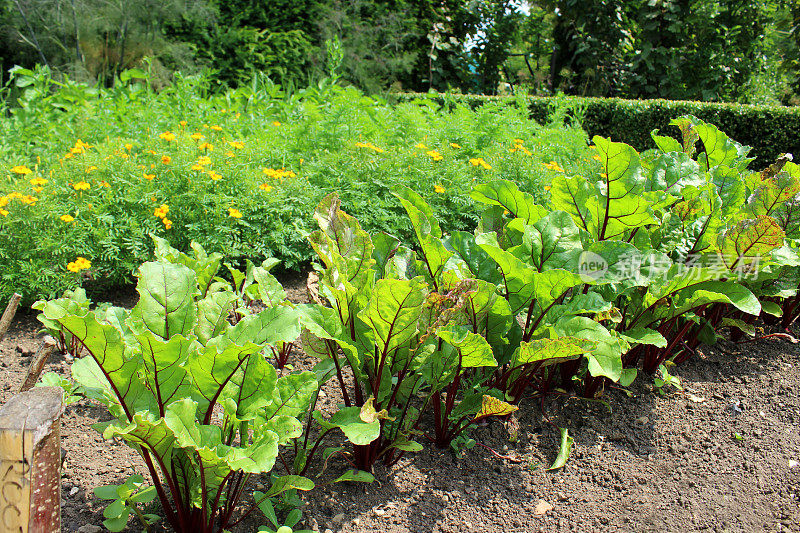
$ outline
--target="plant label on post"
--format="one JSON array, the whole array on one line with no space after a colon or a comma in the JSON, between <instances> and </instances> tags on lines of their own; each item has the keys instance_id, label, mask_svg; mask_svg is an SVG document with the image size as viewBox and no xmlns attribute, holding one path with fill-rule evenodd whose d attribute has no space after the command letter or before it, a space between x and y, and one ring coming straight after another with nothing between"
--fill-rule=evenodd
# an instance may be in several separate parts
<instances>
[{"instance_id":1,"label":"plant label on post","mask_svg":"<svg viewBox=\"0 0 800 533\"><path fill-rule=\"evenodd\" d=\"M40 387L16 395L0 408L0 533L58 533L61 529L60 486L60 417L63 412L63 391L57 387Z\"/></svg>"}]
</instances>

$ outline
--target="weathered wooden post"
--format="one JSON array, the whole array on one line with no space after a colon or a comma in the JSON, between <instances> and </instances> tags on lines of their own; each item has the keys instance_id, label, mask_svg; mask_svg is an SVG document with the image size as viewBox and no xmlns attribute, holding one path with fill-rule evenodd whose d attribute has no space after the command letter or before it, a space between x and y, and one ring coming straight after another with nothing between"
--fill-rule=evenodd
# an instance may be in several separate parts
<instances>
[{"instance_id":1,"label":"weathered wooden post","mask_svg":"<svg viewBox=\"0 0 800 533\"><path fill-rule=\"evenodd\" d=\"M0 340L3 339L15 315L22 296L16 292L12 297L7 306L0 319Z\"/></svg>"},{"instance_id":2,"label":"weathered wooden post","mask_svg":"<svg viewBox=\"0 0 800 533\"><path fill-rule=\"evenodd\" d=\"M63 412L63 391L57 387L39 387L17 394L0 408L0 533L57 533L61 531L60 480L61 476L60 427L60 417Z\"/></svg>"}]
</instances>

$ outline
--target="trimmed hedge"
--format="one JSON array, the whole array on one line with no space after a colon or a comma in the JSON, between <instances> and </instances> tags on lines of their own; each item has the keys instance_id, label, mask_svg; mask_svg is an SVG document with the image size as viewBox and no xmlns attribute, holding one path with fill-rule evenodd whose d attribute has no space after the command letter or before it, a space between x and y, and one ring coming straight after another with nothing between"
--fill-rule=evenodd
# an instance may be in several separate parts
<instances>
[{"instance_id":1,"label":"trimmed hedge","mask_svg":"<svg viewBox=\"0 0 800 533\"><path fill-rule=\"evenodd\" d=\"M530 96L528 100L531 118L539 122L546 122L553 109L560 105L573 109L582 110L582 126L591 136L598 135L629 144L639 151L656 148L650 134L652 130L658 129L662 135L670 135L678 139L679 135L677 128L669 126L669 120L688 113L713 124L738 142L753 147L751 155L757 158L752 168L764 168L776 160L779 155L787 152L800 156L800 108L792 107L746 105L731 103L711 103L690 101L652 100L628 100L616 98L574 97L565 96L553 97ZM409 102L419 99L427 99L443 105L464 104L474 107L489 102L501 102L516 105L518 101L516 97L425 93L401 93L393 96L400 102Z\"/></svg>"}]
</instances>

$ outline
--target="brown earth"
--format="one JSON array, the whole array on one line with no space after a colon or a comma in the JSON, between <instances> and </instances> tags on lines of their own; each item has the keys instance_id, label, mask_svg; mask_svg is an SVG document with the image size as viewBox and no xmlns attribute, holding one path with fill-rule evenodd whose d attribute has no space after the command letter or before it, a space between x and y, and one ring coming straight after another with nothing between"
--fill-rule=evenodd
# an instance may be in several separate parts
<instances>
[{"instance_id":1,"label":"brown earth","mask_svg":"<svg viewBox=\"0 0 800 533\"><path fill-rule=\"evenodd\" d=\"M496 420L472 432L478 445L461 456L431 448L404 458L392 469L377 468L375 484L325 484L304 495L304 524L311 529L359 533L583 531L800 531L800 370L798 366L800 346L775 338L738 345L725 340L677 369L686 390L658 394L648 377L638 379L627 394L620 390L607 390L600 403L571 398L547 400L545 417L538 402L523 403L519 413L520 437L512 443L504 426ZM62 444L67 452L63 475L63 531L98 531L104 504L93 496L94 487L121 482L134 471L145 474L139 457L123 444L107 442L89 426L106 417L100 408L83 399L68 407L62 421ZM33 314L21 311L0 347L0 402L5 402L17 390L36 347L38 324ZM566 467L555 472L545 471L557 454L559 427L568 427L576 443ZM298 275L284 280L293 301L306 300L304 278ZM69 375L69 362L62 356L53 357L45 370ZM131 305L137 295L131 290L105 296L118 304ZM323 479L333 479L348 466L343 462L331 464ZM258 518L237 530L254 531L267 520ZM302 367L311 364L302 353L294 363ZM486 447L515 460L498 459ZM333 388L327 403L333 403Z\"/></svg>"}]
</instances>

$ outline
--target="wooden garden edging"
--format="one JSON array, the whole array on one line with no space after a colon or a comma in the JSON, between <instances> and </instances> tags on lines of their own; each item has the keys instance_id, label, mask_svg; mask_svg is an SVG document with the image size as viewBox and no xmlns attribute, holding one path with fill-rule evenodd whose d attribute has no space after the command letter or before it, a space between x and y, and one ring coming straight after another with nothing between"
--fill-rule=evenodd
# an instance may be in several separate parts
<instances>
[{"instance_id":1,"label":"wooden garden edging","mask_svg":"<svg viewBox=\"0 0 800 533\"><path fill-rule=\"evenodd\" d=\"M61 477L60 417L64 410L62 389L55 387L38 387L15 395L4 405L0 407L0 533L58 533L61 529L61 508L60 503Z\"/></svg>"}]
</instances>

